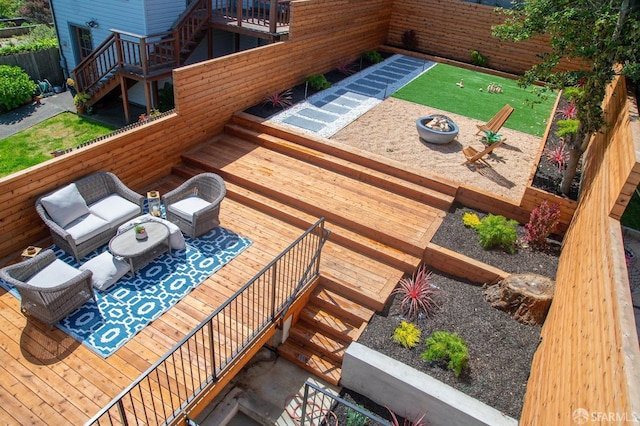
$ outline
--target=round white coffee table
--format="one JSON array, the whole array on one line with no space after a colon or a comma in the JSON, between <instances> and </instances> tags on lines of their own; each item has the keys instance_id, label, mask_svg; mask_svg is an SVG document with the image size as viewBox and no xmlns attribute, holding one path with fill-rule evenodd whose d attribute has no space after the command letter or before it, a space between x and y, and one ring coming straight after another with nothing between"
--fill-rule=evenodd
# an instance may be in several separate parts
<instances>
[{"instance_id":1,"label":"round white coffee table","mask_svg":"<svg viewBox=\"0 0 640 426\"><path fill-rule=\"evenodd\" d=\"M145 266L165 251L171 254L170 235L168 227L163 223L152 221L145 221L134 224L144 226L147 234L147 238L143 240L137 240L135 232L135 226L113 237L109 243L109 250L113 255L128 259L131 267L131 273L135 276L135 272Z\"/></svg>"}]
</instances>

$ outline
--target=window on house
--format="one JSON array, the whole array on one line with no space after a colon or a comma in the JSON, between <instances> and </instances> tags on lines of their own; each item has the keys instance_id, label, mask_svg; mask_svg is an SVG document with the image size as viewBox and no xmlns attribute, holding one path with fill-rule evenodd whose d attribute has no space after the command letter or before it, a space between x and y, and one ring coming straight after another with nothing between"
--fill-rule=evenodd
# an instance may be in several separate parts
<instances>
[{"instance_id":1,"label":"window on house","mask_svg":"<svg viewBox=\"0 0 640 426\"><path fill-rule=\"evenodd\" d=\"M73 34L74 34L78 57L78 62L82 61L86 57L90 55L93 50L93 46L91 34L90 29L82 27L77 26L73 26Z\"/></svg>"}]
</instances>

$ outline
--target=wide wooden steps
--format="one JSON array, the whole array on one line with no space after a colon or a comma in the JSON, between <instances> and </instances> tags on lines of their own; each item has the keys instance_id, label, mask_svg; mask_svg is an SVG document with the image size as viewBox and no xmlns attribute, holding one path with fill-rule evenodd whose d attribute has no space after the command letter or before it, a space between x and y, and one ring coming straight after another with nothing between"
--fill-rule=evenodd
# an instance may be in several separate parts
<instances>
[{"instance_id":1,"label":"wide wooden steps","mask_svg":"<svg viewBox=\"0 0 640 426\"><path fill-rule=\"evenodd\" d=\"M328 382L335 385L339 384L342 362L346 350L351 342L357 340L372 316L374 311L352 301L347 297L334 290L325 287L322 280L313 292L308 303L300 314L300 318L289 331L289 337L285 343L278 348L279 354L290 361L311 372Z\"/></svg>"},{"instance_id":2,"label":"wide wooden steps","mask_svg":"<svg viewBox=\"0 0 640 426\"><path fill-rule=\"evenodd\" d=\"M200 147L196 151L183 155L183 161L218 173L227 181L249 189L281 203L288 205L317 217L324 217L330 221L374 240L418 257L422 256L423 250L435 231L430 225L441 221L443 210L361 181L285 155L236 137L224 135L217 141Z\"/></svg>"},{"instance_id":3,"label":"wide wooden steps","mask_svg":"<svg viewBox=\"0 0 640 426\"><path fill-rule=\"evenodd\" d=\"M278 348L280 355L332 384L339 384L342 360L348 345L360 336L374 312L383 310L391 293L404 274L413 273L423 258L425 249L454 198L455 188L447 183L408 173L370 159L357 159L349 151L292 134L290 141L283 129L270 129L250 119L234 117L223 133L210 142L182 155L182 163L174 167L173 174L185 179L203 172L213 172L222 176L226 182L228 202L240 204L305 230L323 216L331 234L321 253L320 278L305 308L297 315L286 342Z\"/></svg>"}]
</instances>

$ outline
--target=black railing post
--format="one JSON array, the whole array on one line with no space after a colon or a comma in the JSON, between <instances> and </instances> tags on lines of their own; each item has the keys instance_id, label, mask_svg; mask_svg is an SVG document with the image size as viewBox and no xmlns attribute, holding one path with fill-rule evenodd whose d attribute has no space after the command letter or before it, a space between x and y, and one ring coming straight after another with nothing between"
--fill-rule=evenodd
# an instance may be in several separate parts
<instances>
[{"instance_id":1,"label":"black railing post","mask_svg":"<svg viewBox=\"0 0 640 426\"><path fill-rule=\"evenodd\" d=\"M272 320L275 320L276 304L276 295L277 277L278 267L277 269L277 264L274 264L273 267L271 285L271 311L270 315Z\"/></svg>"}]
</instances>

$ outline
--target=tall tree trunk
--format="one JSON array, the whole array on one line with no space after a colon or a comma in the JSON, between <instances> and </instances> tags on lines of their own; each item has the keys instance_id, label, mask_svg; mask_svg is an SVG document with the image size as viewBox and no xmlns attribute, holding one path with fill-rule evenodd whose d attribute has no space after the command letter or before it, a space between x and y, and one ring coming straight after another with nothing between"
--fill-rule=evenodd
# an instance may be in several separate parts
<instances>
[{"instance_id":1,"label":"tall tree trunk","mask_svg":"<svg viewBox=\"0 0 640 426\"><path fill-rule=\"evenodd\" d=\"M579 161L581 157L582 153L579 149L575 148L571 148L569 151L569 160L567 164L560 187L561 193L565 195L569 195L571 189L571 185L576 174Z\"/></svg>"}]
</instances>

